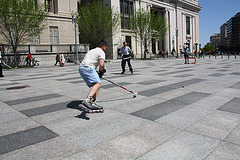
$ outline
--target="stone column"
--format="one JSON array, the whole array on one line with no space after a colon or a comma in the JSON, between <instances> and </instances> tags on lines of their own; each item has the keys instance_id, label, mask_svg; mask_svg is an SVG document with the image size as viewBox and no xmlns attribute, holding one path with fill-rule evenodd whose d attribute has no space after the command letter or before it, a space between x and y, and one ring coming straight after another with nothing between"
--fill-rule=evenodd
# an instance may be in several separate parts
<instances>
[{"instance_id":1,"label":"stone column","mask_svg":"<svg viewBox=\"0 0 240 160\"><path fill-rule=\"evenodd\" d=\"M167 34L165 38L163 40L163 45L164 43L163 49L164 47L164 51L165 53L168 49L169 52L170 48L169 45L170 39L169 41L170 35L169 37L170 32L171 31L167 30ZM170 30L169 23L170 25L169 20L169 15L170 15L168 10L166 9L165 8L164 17L165 19L168 27Z\"/></svg>"}]
</instances>

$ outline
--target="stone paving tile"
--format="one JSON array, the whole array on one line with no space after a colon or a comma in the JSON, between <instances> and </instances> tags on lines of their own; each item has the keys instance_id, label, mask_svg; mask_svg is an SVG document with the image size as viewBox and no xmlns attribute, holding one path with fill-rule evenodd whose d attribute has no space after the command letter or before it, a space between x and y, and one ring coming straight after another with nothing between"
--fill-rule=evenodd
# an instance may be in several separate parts
<instances>
[{"instance_id":1,"label":"stone paving tile","mask_svg":"<svg viewBox=\"0 0 240 160\"><path fill-rule=\"evenodd\" d=\"M35 116L51 112L53 112L65 109L67 108L67 104L71 103L68 101L66 102L58 103L50 105L48 105L40 107L30 109L24 110L19 111L23 114L24 114L29 117Z\"/></svg>"},{"instance_id":2,"label":"stone paving tile","mask_svg":"<svg viewBox=\"0 0 240 160\"><path fill-rule=\"evenodd\" d=\"M184 88L192 91L207 93L212 94L213 94L223 90L224 89L225 89L227 84L223 84L217 83L213 81L205 81L195 84L192 85L188 87L186 87Z\"/></svg>"},{"instance_id":3,"label":"stone paving tile","mask_svg":"<svg viewBox=\"0 0 240 160\"><path fill-rule=\"evenodd\" d=\"M225 141L236 144L240 145L240 124L226 137Z\"/></svg>"},{"instance_id":4,"label":"stone paving tile","mask_svg":"<svg viewBox=\"0 0 240 160\"><path fill-rule=\"evenodd\" d=\"M10 86L15 85L13 86L18 85L21 83L12 82L8 82L10 83L4 83L0 84L0 87L7 87L5 86L9 87L9 84Z\"/></svg>"},{"instance_id":5,"label":"stone paving tile","mask_svg":"<svg viewBox=\"0 0 240 160\"><path fill-rule=\"evenodd\" d=\"M28 81L36 79L37 81L39 79L52 78L56 77L56 75L51 75L53 76L46 76L38 77L24 78L16 79L18 78L11 80L14 81Z\"/></svg>"},{"instance_id":6,"label":"stone paving tile","mask_svg":"<svg viewBox=\"0 0 240 160\"><path fill-rule=\"evenodd\" d=\"M3 110L5 111L1 110L0 115L0 121L1 123L5 123L11 121L23 118L26 118L26 116L21 113L20 113L17 111L11 108L12 109L7 109Z\"/></svg>"},{"instance_id":7,"label":"stone paving tile","mask_svg":"<svg viewBox=\"0 0 240 160\"><path fill-rule=\"evenodd\" d=\"M162 87L160 87L145 91L142 91L138 93L139 95L148 96L150 97L158 94L173 90L173 88L164 86Z\"/></svg>"},{"instance_id":8,"label":"stone paving tile","mask_svg":"<svg viewBox=\"0 0 240 160\"><path fill-rule=\"evenodd\" d=\"M231 88L228 88L224 89L216 93L215 95L223 97L231 97L240 98L240 90L238 89Z\"/></svg>"},{"instance_id":9,"label":"stone paving tile","mask_svg":"<svg viewBox=\"0 0 240 160\"><path fill-rule=\"evenodd\" d=\"M134 116L126 115L120 115L120 116L108 118L109 119L104 119L100 122L97 122L91 125L87 125L84 127L79 128L76 130L68 134L63 135L63 137L74 143L82 148L90 147L90 148L104 141L106 141L131 130L144 124L149 121Z\"/></svg>"},{"instance_id":10,"label":"stone paving tile","mask_svg":"<svg viewBox=\"0 0 240 160\"><path fill-rule=\"evenodd\" d=\"M9 101L19 99L27 98L35 96L44 95L48 93L45 91L39 90L41 91L36 92L36 89L34 89L31 87L26 87L26 88L15 90L8 90L4 89L3 91L0 91L0 96L1 94L0 100L3 101Z\"/></svg>"},{"instance_id":11,"label":"stone paving tile","mask_svg":"<svg viewBox=\"0 0 240 160\"><path fill-rule=\"evenodd\" d=\"M154 120L153 121L174 111L175 111L183 107L188 104L183 102L175 100L176 99L173 99L166 101L152 106L147 108L142 109L138 111L132 113L130 114L136 116L150 120Z\"/></svg>"},{"instance_id":12,"label":"stone paving tile","mask_svg":"<svg viewBox=\"0 0 240 160\"><path fill-rule=\"evenodd\" d=\"M210 95L210 94L198 92L190 92L190 93L183 95L179 97L174 98L174 100L182 102L187 104L191 104L200 100Z\"/></svg>"},{"instance_id":13,"label":"stone paving tile","mask_svg":"<svg viewBox=\"0 0 240 160\"><path fill-rule=\"evenodd\" d=\"M240 114L240 98L235 98L225 104L219 108L217 109L219 110L228 112Z\"/></svg>"},{"instance_id":14,"label":"stone paving tile","mask_svg":"<svg viewBox=\"0 0 240 160\"><path fill-rule=\"evenodd\" d=\"M74 155L68 158L67 158L63 160L78 159L130 159L134 159L151 150L156 147L160 144L166 141L180 132L181 130L161 124L153 122L150 122L145 124L140 127L134 129L129 132L125 133L110 140L106 142L101 143L92 148L93 152L91 150L87 150L83 152Z\"/></svg>"},{"instance_id":15,"label":"stone paving tile","mask_svg":"<svg viewBox=\"0 0 240 160\"><path fill-rule=\"evenodd\" d=\"M138 94L136 98L132 98L132 94L118 87L110 87L110 83L102 80L103 87L98 97L98 103L103 106L106 111L102 114L87 114L81 111L78 106L88 93L89 89L82 80L78 72L78 66L72 65L63 67L47 66L41 66L33 69L23 69L4 71L5 77L0 83L0 138L8 143L8 136L21 133L27 133L32 129L44 127L49 132L58 136L47 140L43 139L33 144L28 143L23 147L0 155L0 159L102 159L195 159L222 159L238 157L240 119L238 114L239 84L239 62L231 59L197 59L198 63L193 65L183 65L184 59L163 59L148 61L132 61L134 72L133 76L128 72L122 76L120 61L106 64L107 72L105 76L111 80L122 85L127 88L136 92L149 94ZM52 95L62 95L57 97L35 99L31 101L23 100L33 97ZM29 85L26 89L14 90L6 90L7 87ZM21 100L26 102L13 105L9 105L3 102ZM30 140L36 136L31 133ZM28 117L20 112L26 113Z\"/></svg>"},{"instance_id":16,"label":"stone paving tile","mask_svg":"<svg viewBox=\"0 0 240 160\"><path fill-rule=\"evenodd\" d=\"M18 110L18 111L31 109L41 107L48 105L53 105L57 103L60 103L68 101L72 101L76 100L70 97L65 96L61 96L59 97L49 99L45 99L40 101L34 101L26 103L17 104L15 105L11 105L11 107L12 107L17 110Z\"/></svg>"},{"instance_id":17,"label":"stone paving tile","mask_svg":"<svg viewBox=\"0 0 240 160\"><path fill-rule=\"evenodd\" d=\"M79 147L68 141L60 137L58 137L38 143L34 144L30 146L25 147L18 150L13 151L2 155L0 155L0 159L3 160L17 160L15 159L22 160L49 160L62 159L65 157L71 156L72 155L83 150L79 148Z\"/></svg>"},{"instance_id":18,"label":"stone paving tile","mask_svg":"<svg viewBox=\"0 0 240 160\"><path fill-rule=\"evenodd\" d=\"M235 75L240 75L240 72L233 72L230 74Z\"/></svg>"},{"instance_id":19,"label":"stone paving tile","mask_svg":"<svg viewBox=\"0 0 240 160\"><path fill-rule=\"evenodd\" d=\"M179 75L174 76L176 77L186 77L193 76L193 74L183 74Z\"/></svg>"},{"instance_id":20,"label":"stone paving tile","mask_svg":"<svg viewBox=\"0 0 240 160\"><path fill-rule=\"evenodd\" d=\"M214 74L208 75L211 76L216 77L220 77L226 74L216 73Z\"/></svg>"},{"instance_id":21,"label":"stone paving tile","mask_svg":"<svg viewBox=\"0 0 240 160\"><path fill-rule=\"evenodd\" d=\"M40 126L41 125L37 123L33 120L26 117L22 118L20 118L5 122L0 122L0 136L11 134L17 132L18 132L32 128Z\"/></svg>"},{"instance_id":22,"label":"stone paving tile","mask_svg":"<svg viewBox=\"0 0 240 160\"><path fill-rule=\"evenodd\" d=\"M38 127L11 134L3 136L0 137L0 155L16 150L27 146L41 142L59 136L45 127L41 126L39 127ZM12 143L9 143L10 142Z\"/></svg>"},{"instance_id":23,"label":"stone paving tile","mask_svg":"<svg viewBox=\"0 0 240 160\"><path fill-rule=\"evenodd\" d=\"M109 85L104 85L100 88L107 89L115 87L119 87L113 84L107 84ZM123 82L119 82L121 83L116 83L119 84L121 86L125 86L132 83Z\"/></svg>"},{"instance_id":24,"label":"stone paving tile","mask_svg":"<svg viewBox=\"0 0 240 160\"><path fill-rule=\"evenodd\" d=\"M149 80L141 82L137 83L139 84L146 85L156 84L157 83L164 82L167 80L159 80L155 79L157 80Z\"/></svg>"},{"instance_id":25,"label":"stone paving tile","mask_svg":"<svg viewBox=\"0 0 240 160\"><path fill-rule=\"evenodd\" d=\"M240 147L237 145L225 142L222 142L209 156L204 159L207 160L239 160L240 154Z\"/></svg>"},{"instance_id":26,"label":"stone paving tile","mask_svg":"<svg viewBox=\"0 0 240 160\"><path fill-rule=\"evenodd\" d=\"M166 100L158 98L158 99L146 97L145 96L137 95L137 97L136 98L128 97L127 96L119 98L120 99L115 99L103 101L99 101L99 105L100 104L106 108L109 108L122 113L129 113L127 114L146 108L152 106L156 104L157 104L162 101L162 102L166 101ZM131 104L131 106L128 105Z\"/></svg>"},{"instance_id":27,"label":"stone paving tile","mask_svg":"<svg viewBox=\"0 0 240 160\"><path fill-rule=\"evenodd\" d=\"M191 104L193 105L202 106L200 107L205 108L213 110L213 111L217 109L223 105L231 100L233 98L227 97L221 97L213 95L211 95L209 96L204 98L194 103Z\"/></svg>"},{"instance_id":28,"label":"stone paving tile","mask_svg":"<svg viewBox=\"0 0 240 160\"><path fill-rule=\"evenodd\" d=\"M240 83L237 83L231 86L229 87L231 88L240 89Z\"/></svg>"},{"instance_id":29,"label":"stone paving tile","mask_svg":"<svg viewBox=\"0 0 240 160\"><path fill-rule=\"evenodd\" d=\"M38 96L33 97L25 98L15 100L7 101L3 102L9 105L15 105L19 104L26 103L34 101L39 101L41 100L54 98L62 96L63 95L55 94L50 94L46 95Z\"/></svg>"},{"instance_id":30,"label":"stone paving tile","mask_svg":"<svg viewBox=\"0 0 240 160\"><path fill-rule=\"evenodd\" d=\"M215 147L219 145L220 141L215 139L188 132L184 131L183 131L176 136L150 151L139 158L136 159L139 160L160 160L158 159L165 160L174 160L172 159L181 160L200 159L204 159L207 155L211 153Z\"/></svg>"},{"instance_id":31,"label":"stone paving tile","mask_svg":"<svg viewBox=\"0 0 240 160\"><path fill-rule=\"evenodd\" d=\"M211 137L222 140L224 140L239 123L240 121L240 115L230 113L226 112L218 111L216 110L191 126L186 129L186 130L203 135Z\"/></svg>"},{"instance_id":32,"label":"stone paving tile","mask_svg":"<svg viewBox=\"0 0 240 160\"><path fill-rule=\"evenodd\" d=\"M198 106L189 105L171 113L160 118L155 120L155 121L172 126L178 128L184 129L195 123L206 116L207 115L213 111L210 109L205 108Z\"/></svg>"}]
</instances>

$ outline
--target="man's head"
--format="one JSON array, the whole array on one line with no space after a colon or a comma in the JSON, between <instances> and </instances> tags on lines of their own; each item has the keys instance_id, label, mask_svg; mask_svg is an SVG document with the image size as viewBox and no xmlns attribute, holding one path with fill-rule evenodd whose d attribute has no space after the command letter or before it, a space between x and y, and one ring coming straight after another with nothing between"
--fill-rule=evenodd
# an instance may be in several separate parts
<instances>
[{"instance_id":1,"label":"man's head","mask_svg":"<svg viewBox=\"0 0 240 160\"><path fill-rule=\"evenodd\" d=\"M102 39L99 43L98 47L102 49L104 52L106 50L107 46L107 42L106 42L103 40Z\"/></svg>"},{"instance_id":2,"label":"man's head","mask_svg":"<svg viewBox=\"0 0 240 160\"><path fill-rule=\"evenodd\" d=\"M122 45L127 46L127 42L126 41L122 43L124 44Z\"/></svg>"}]
</instances>

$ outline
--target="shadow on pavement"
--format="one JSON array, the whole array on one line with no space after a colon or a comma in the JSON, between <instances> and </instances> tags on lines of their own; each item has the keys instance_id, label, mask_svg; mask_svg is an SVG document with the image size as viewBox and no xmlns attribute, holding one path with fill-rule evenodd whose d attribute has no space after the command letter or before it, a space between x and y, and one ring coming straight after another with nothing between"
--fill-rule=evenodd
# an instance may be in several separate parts
<instances>
[{"instance_id":1,"label":"shadow on pavement","mask_svg":"<svg viewBox=\"0 0 240 160\"><path fill-rule=\"evenodd\" d=\"M71 101L68 105L67 103L67 107L72 109L76 109L80 111L81 111L83 112L79 115L74 117L83 119L87 120L91 119L90 118L86 116L86 112L82 110L79 106L82 102L82 100L77 100L75 101Z\"/></svg>"}]
</instances>

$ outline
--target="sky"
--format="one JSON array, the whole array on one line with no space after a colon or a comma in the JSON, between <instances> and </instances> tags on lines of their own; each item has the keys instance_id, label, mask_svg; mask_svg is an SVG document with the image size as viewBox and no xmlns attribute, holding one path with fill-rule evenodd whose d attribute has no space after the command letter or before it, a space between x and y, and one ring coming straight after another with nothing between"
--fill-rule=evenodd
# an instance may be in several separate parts
<instances>
[{"instance_id":1,"label":"sky","mask_svg":"<svg viewBox=\"0 0 240 160\"><path fill-rule=\"evenodd\" d=\"M209 41L210 43L210 37L215 33L220 33L220 27L232 17L234 17L239 11L240 13L240 0L198 0L199 4L202 8L202 9L199 13L199 17L200 37L200 41L201 47L204 47Z\"/></svg>"}]
</instances>

